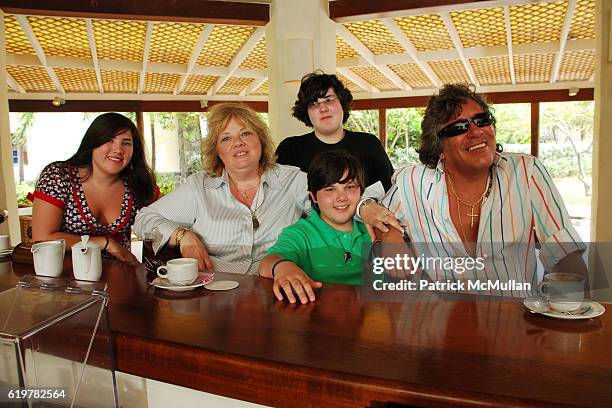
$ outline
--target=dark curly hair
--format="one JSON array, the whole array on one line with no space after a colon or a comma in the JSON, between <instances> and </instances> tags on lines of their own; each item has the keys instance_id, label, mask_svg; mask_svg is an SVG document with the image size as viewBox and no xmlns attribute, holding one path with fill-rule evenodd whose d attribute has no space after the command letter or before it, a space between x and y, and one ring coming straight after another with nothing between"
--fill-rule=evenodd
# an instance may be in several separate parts
<instances>
[{"instance_id":1,"label":"dark curly hair","mask_svg":"<svg viewBox=\"0 0 612 408\"><path fill-rule=\"evenodd\" d=\"M308 105L313 102L325 96L329 88L333 88L341 104L343 111L343 123L346 123L350 115L350 109L353 99L351 92L344 85L335 75L325 74L321 69L306 75L302 78L297 100L293 108L293 116L309 127L313 127L308 114Z\"/></svg>"},{"instance_id":2,"label":"dark curly hair","mask_svg":"<svg viewBox=\"0 0 612 408\"><path fill-rule=\"evenodd\" d=\"M154 174L146 161L143 138L134 123L125 116L115 112L102 114L95 118L87 130L76 153L65 162L73 166L86 168L89 176L92 166L92 153L94 149L106 143L118 134L129 130L132 136L133 152L129 165L120 172L120 177L127 181L128 186L133 190L137 202L141 205L148 205L152 200L156 191L156 184Z\"/></svg>"},{"instance_id":3,"label":"dark curly hair","mask_svg":"<svg viewBox=\"0 0 612 408\"><path fill-rule=\"evenodd\" d=\"M365 181L365 177L363 168L356 156L344 150L329 150L331 151L322 152L316 155L312 161L308 170L308 191L314 194L323 189L336 183L344 184L353 179L356 181L362 192L364 189ZM345 171L349 172L344 179L343 176Z\"/></svg>"},{"instance_id":4,"label":"dark curly hair","mask_svg":"<svg viewBox=\"0 0 612 408\"><path fill-rule=\"evenodd\" d=\"M420 145L417 151L421 162L430 168L435 168L443 151L443 144L438 134L447 122L455 117L460 113L461 107L468 99L472 99L482 108L484 112L493 114L492 108L487 103L483 97L475 92L475 86L464 84L446 84L440 89L439 94L431 97L427 106L421 126L422 132L420 140Z\"/></svg>"}]
</instances>

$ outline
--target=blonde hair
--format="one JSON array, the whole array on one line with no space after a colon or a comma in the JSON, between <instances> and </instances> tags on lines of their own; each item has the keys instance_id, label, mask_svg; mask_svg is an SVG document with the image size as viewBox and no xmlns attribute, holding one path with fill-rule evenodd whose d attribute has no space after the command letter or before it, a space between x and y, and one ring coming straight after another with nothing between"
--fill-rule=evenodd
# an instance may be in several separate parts
<instances>
[{"instance_id":1,"label":"blonde hair","mask_svg":"<svg viewBox=\"0 0 612 408\"><path fill-rule=\"evenodd\" d=\"M208 111L208 136L202 141L203 170L212 176L220 176L223 171L224 165L219 156L216 149L219 136L225 128L230 119L234 118L243 124L253 129L258 136L261 144L261 156L259 162L259 169L260 175L275 164L274 147L267 125L261 119L254 110L242 103L236 102L225 102L216 104Z\"/></svg>"}]
</instances>

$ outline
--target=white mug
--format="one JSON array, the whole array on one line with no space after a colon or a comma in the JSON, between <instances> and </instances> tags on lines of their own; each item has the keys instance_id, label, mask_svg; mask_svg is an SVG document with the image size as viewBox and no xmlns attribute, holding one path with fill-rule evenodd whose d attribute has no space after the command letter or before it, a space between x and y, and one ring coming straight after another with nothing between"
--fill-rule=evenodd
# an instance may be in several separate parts
<instances>
[{"instance_id":1,"label":"white mug","mask_svg":"<svg viewBox=\"0 0 612 408\"><path fill-rule=\"evenodd\" d=\"M165 266L163 265L157 268L157 272L158 276L168 279L171 283L182 284L188 284L194 281L198 276L198 263L197 259L191 258L179 258L168 261Z\"/></svg>"},{"instance_id":2,"label":"white mug","mask_svg":"<svg viewBox=\"0 0 612 408\"><path fill-rule=\"evenodd\" d=\"M60 240L46 241L33 244L31 250L33 254L34 268L37 275L56 277L61 276L63 269L63 263L65 251L65 241L61 238Z\"/></svg>"},{"instance_id":3,"label":"white mug","mask_svg":"<svg viewBox=\"0 0 612 408\"><path fill-rule=\"evenodd\" d=\"M9 236L7 235L0 235L0 251L8 250L9 248Z\"/></svg>"}]
</instances>

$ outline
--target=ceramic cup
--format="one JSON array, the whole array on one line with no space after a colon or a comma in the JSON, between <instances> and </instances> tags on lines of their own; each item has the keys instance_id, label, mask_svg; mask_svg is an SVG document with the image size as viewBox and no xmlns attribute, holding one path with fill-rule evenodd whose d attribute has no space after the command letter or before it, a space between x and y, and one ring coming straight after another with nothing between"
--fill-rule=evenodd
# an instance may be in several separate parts
<instances>
[{"instance_id":1,"label":"ceramic cup","mask_svg":"<svg viewBox=\"0 0 612 408\"><path fill-rule=\"evenodd\" d=\"M57 277L61 275L63 270L63 263L65 251L65 241L63 240L46 241L33 244L31 250L33 257L35 273L38 275Z\"/></svg>"},{"instance_id":2,"label":"ceramic cup","mask_svg":"<svg viewBox=\"0 0 612 408\"><path fill-rule=\"evenodd\" d=\"M0 251L4 251L8 249L9 249L9 236L7 235L0 235Z\"/></svg>"},{"instance_id":3,"label":"ceramic cup","mask_svg":"<svg viewBox=\"0 0 612 408\"><path fill-rule=\"evenodd\" d=\"M198 263L196 259L192 258L179 258L168 261L164 267L162 266L158 267L157 272L158 276L168 279L171 283L182 284L188 284L194 281L198 276Z\"/></svg>"},{"instance_id":4,"label":"ceramic cup","mask_svg":"<svg viewBox=\"0 0 612 408\"><path fill-rule=\"evenodd\" d=\"M539 286L539 290L542 297L548 301L549 307L553 310L560 312L565 312L575 310L582 306L584 299L585 278L581 275L566 273L549 273L544 276L543 282Z\"/></svg>"}]
</instances>

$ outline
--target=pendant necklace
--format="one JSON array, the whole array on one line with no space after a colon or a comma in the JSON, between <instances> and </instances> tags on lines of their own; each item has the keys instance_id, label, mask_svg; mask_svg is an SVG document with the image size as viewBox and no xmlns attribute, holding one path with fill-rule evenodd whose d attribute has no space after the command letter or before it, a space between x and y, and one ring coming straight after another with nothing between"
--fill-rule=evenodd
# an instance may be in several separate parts
<instances>
[{"instance_id":1,"label":"pendant necklace","mask_svg":"<svg viewBox=\"0 0 612 408\"><path fill-rule=\"evenodd\" d=\"M481 207L484 202L488 197L491 191L492 185L492 165L489 169L488 184L487 188L481 195L476 202L472 204L465 201L460 198L456 192L454 184L451 177L447 171L446 176L448 177L450 190L454 196L456 200L460 226L463 237L464 242L468 241L467 240L463 225L461 214L461 209L459 203L470 209L470 212L466 214L470 219L470 228L473 228L475 219L479 218L481 211ZM474 212L476 207L478 207L478 212Z\"/></svg>"},{"instance_id":2,"label":"pendant necklace","mask_svg":"<svg viewBox=\"0 0 612 408\"><path fill-rule=\"evenodd\" d=\"M254 186L244 190L240 190L235 182L230 177L230 181L234 184L236 190L241 193L244 199L243 203L247 208L251 214L252 225L254 230L258 229L260 225L259 221L256 215L255 210L251 209L248 204L249 200L248 192L254 189L259 187L259 182Z\"/></svg>"}]
</instances>

